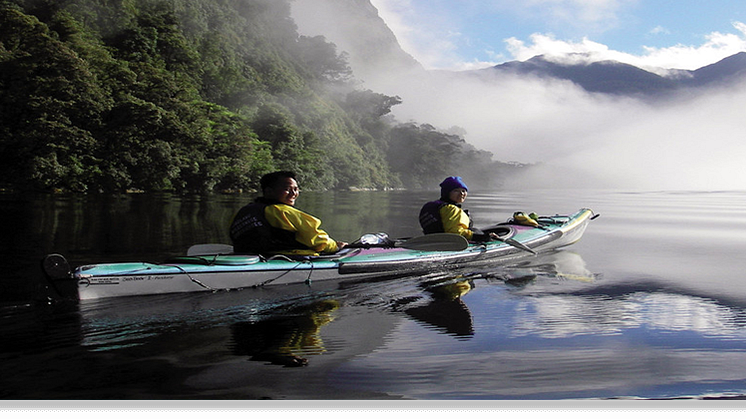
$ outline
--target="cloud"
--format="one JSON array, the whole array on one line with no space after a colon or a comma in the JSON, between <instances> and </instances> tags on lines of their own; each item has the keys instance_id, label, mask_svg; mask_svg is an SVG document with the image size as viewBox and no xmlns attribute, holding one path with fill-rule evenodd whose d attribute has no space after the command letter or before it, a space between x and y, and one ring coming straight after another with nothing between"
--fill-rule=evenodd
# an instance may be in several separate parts
<instances>
[{"instance_id":1,"label":"cloud","mask_svg":"<svg viewBox=\"0 0 746 419\"><path fill-rule=\"evenodd\" d=\"M462 0L458 2L457 12L453 11L454 6L433 6L428 2L417 0L371 0L382 18L396 35L401 46L428 69L470 69L490 66L509 58L500 53L495 53L495 48L488 45L495 39L483 40L477 39L475 35L469 36L464 29L472 22L486 19L495 21L498 26L503 18L537 23L544 27L561 29L574 28L577 33L600 33L618 26L620 11L638 0L529 0L518 2L511 0L486 1L482 0ZM459 46L483 44L483 53L495 62L465 57L459 52Z\"/></svg>"},{"instance_id":2,"label":"cloud","mask_svg":"<svg viewBox=\"0 0 746 419\"><path fill-rule=\"evenodd\" d=\"M372 4L379 10L379 14L396 35L403 49L408 52L429 69L465 70L488 67L508 60L524 60L537 55L557 56L569 53L584 53L591 60L615 60L662 73L669 68L692 70L712 63L746 49L746 24L735 20L732 24L736 33L713 32L704 36L700 45L690 45L678 44L667 47L642 46L642 54L634 54L613 50L607 46L592 40L593 34L600 34L618 26L622 16L637 4L639 0L528 0L521 2L506 0L486 2L479 0L464 0L459 2L460 12L458 16L448 16L417 0L371 0ZM504 16L512 16L525 22L539 22L543 27L560 29L563 33L583 33L577 40L559 39L549 31L532 33L525 41L516 36L510 36L502 41L510 57L499 51L500 45L484 45L482 53L485 59L465 58L459 50L459 46L485 42L469 38L461 28L472 18L491 18L492 13ZM665 27L657 26L648 33L658 35L670 33Z\"/></svg>"},{"instance_id":3,"label":"cloud","mask_svg":"<svg viewBox=\"0 0 746 419\"><path fill-rule=\"evenodd\" d=\"M654 35L658 35L662 34L669 35L671 32L669 30L662 26L656 26L656 27L651 30L650 30L649 34Z\"/></svg>"},{"instance_id":4,"label":"cloud","mask_svg":"<svg viewBox=\"0 0 746 419\"><path fill-rule=\"evenodd\" d=\"M464 60L457 53L457 48L452 39L461 36L456 27L450 23L448 17L436 14L425 8L416 8L411 0L370 0L377 9L379 15L396 36L399 43L402 48L417 59L426 68L439 68L450 67L452 63Z\"/></svg>"},{"instance_id":5,"label":"cloud","mask_svg":"<svg viewBox=\"0 0 746 419\"><path fill-rule=\"evenodd\" d=\"M696 46L679 44L671 47L661 48L645 47L645 55L631 58L640 66L684 69L693 70L711 64L724 58L742 51L746 51L746 24L736 21L731 24L740 34L733 33L727 34L714 32L706 36L704 44ZM628 62L634 65L635 62Z\"/></svg>"},{"instance_id":6,"label":"cloud","mask_svg":"<svg viewBox=\"0 0 746 419\"><path fill-rule=\"evenodd\" d=\"M733 22L733 27L741 34L726 34L715 32L706 36L703 45L693 46L680 44L666 48L644 47L644 54L636 55L613 50L604 45L585 38L578 42L559 40L550 34L531 34L528 43L513 37L506 40L507 48L515 60L523 61L538 55L543 55L557 59L567 59L566 55L575 53L582 54L584 61L594 61L613 60L637 66L648 70L665 74L667 69L677 69L694 70L713 63L734 54L746 50L746 24L739 22Z\"/></svg>"},{"instance_id":7,"label":"cloud","mask_svg":"<svg viewBox=\"0 0 746 419\"><path fill-rule=\"evenodd\" d=\"M746 93L743 85L729 90L714 90L700 96L681 100L665 106L636 103L602 103L597 116L608 123L605 127L597 123L594 129L577 129L580 139L564 137L561 143L582 144L582 148L576 146L571 154L548 160L549 166L556 173L573 167L603 185L641 189L686 189L707 190L746 189L746 177L740 167L746 156L746 145L739 140L740 134L746 128L746 124L736 110L746 105ZM581 117L566 122L583 126Z\"/></svg>"},{"instance_id":8,"label":"cloud","mask_svg":"<svg viewBox=\"0 0 746 419\"><path fill-rule=\"evenodd\" d=\"M697 190L746 189L746 176L741 167L746 158L746 143L741 142L746 122L739 114L746 105L746 85L685 95L664 103L653 104L633 99L590 94L569 82L504 75L476 78L457 73L441 72L390 81L386 91L395 91L404 101L392 110L398 120L433 124L442 129L457 126L465 130L464 138L478 148L492 152L496 160L541 164L521 179L514 179L513 187L583 187L643 190Z\"/></svg>"},{"instance_id":9,"label":"cloud","mask_svg":"<svg viewBox=\"0 0 746 419\"><path fill-rule=\"evenodd\" d=\"M584 56L593 61L604 59L614 56L620 57L626 55L611 50L605 45L591 41L585 37L579 42L570 42L556 39L552 34L540 34L536 33L531 35L529 44L514 37L509 38L505 41L508 50L512 55L515 60L524 61L536 56L541 55L556 59L560 59L570 54L576 54Z\"/></svg>"},{"instance_id":10,"label":"cloud","mask_svg":"<svg viewBox=\"0 0 746 419\"><path fill-rule=\"evenodd\" d=\"M503 2L505 7L512 9L514 14L530 15L554 25L580 27L586 30L598 30L617 26L619 22L619 13L627 7L635 4L638 0L527 0L523 2L517 2L509 0Z\"/></svg>"}]
</instances>

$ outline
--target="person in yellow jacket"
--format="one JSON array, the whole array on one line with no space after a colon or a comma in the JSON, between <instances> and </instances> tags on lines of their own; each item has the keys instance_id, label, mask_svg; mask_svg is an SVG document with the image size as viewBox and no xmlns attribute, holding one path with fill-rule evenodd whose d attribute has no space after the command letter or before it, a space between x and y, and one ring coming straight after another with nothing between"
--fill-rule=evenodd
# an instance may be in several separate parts
<instances>
[{"instance_id":1,"label":"person in yellow jacket","mask_svg":"<svg viewBox=\"0 0 746 419\"><path fill-rule=\"evenodd\" d=\"M317 255L321 253L334 253L346 246L346 242L336 241L320 228L321 220L294 207L299 191L295 173L287 171L279 171L264 175L260 180L263 196L240 209L231 223L230 234L235 253L280 253L304 255Z\"/></svg>"},{"instance_id":2,"label":"person in yellow jacket","mask_svg":"<svg viewBox=\"0 0 746 419\"><path fill-rule=\"evenodd\" d=\"M440 185L441 189L441 195L440 199L426 203L420 211L419 220L424 234L441 233L449 233L458 234L472 241L488 241L498 238L494 233L484 233L472 228L473 224L468 212L460 208L468 195L468 188L460 176L446 178Z\"/></svg>"}]
</instances>

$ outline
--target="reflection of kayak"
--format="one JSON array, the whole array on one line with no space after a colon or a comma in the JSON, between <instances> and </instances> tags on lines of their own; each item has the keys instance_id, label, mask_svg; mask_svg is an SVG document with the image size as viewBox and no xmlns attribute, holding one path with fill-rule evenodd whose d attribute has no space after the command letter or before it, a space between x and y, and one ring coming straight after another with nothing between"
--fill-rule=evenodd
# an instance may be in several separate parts
<instances>
[{"instance_id":1,"label":"reflection of kayak","mask_svg":"<svg viewBox=\"0 0 746 419\"><path fill-rule=\"evenodd\" d=\"M567 246L580 239L593 215L590 209L582 209L571 215L539 217L539 227L508 222L492 226L488 230L497 233L500 239L488 243L469 244L460 236L444 234L428 235L404 241L387 243L380 247L370 244L347 248L336 254L316 257L277 255L271 257L231 254L227 246L210 254L188 255L162 263L126 262L85 265L71 270L63 256L55 254L49 255L42 261L45 272L52 281L75 281L80 300L120 296L174 293L246 288L270 284L277 285L336 279L362 279L409 275L420 273L454 269L484 262L492 264L531 256L535 252Z\"/></svg>"}]
</instances>

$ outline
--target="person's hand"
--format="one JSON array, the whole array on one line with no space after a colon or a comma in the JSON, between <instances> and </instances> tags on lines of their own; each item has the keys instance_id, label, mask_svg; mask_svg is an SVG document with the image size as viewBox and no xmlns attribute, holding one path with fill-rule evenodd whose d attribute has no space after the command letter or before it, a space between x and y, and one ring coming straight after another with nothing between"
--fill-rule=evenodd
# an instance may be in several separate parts
<instances>
[{"instance_id":1,"label":"person's hand","mask_svg":"<svg viewBox=\"0 0 746 419\"><path fill-rule=\"evenodd\" d=\"M339 250L340 250L347 246L348 244L347 242L339 241L336 242L336 243Z\"/></svg>"}]
</instances>

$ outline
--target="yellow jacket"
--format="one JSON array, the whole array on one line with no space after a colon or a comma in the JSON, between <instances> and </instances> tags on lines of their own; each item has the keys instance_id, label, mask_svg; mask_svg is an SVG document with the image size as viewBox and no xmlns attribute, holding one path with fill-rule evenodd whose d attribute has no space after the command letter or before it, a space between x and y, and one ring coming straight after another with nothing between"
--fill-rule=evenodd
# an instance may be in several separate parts
<instances>
[{"instance_id":1,"label":"yellow jacket","mask_svg":"<svg viewBox=\"0 0 746 419\"><path fill-rule=\"evenodd\" d=\"M471 240L473 236L473 231L469 229L471 221L467 213L457 206L452 204L442 205L439 211L443 226L444 232L458 234L464 237L468 240Z\"/></svg>"},{"instance_id":2,"label":"yellow jacket","mask_svg":"<svg viewBox=\"0 0 746 419\"><path fill-rule=\"evenodd\" d=\"M295 232L295 240L307 246L313 250L295 250L290 253L296 254L311 255L319 253L333 253L339 250L336 241L329 236L325 231L320 229L321 220L311 215L285 204L272 204L265 207L265 217L271 226L285 230Z\"/></svg>"}]
</instances>

